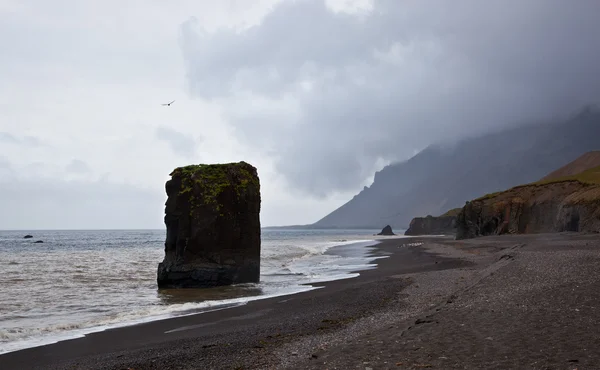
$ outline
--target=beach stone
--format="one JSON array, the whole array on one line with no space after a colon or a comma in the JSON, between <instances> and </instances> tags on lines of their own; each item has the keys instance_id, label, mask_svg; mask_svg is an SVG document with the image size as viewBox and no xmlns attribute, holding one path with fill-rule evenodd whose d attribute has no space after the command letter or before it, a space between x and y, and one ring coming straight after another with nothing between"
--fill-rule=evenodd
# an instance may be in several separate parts
<instances>
[{"instance_id":1,"label":"beach stone","mask_svg":"<svg viewBox=\"0 0 600 370\"><path fill-rule=\"evenodd\" d=\"M192 165L177 168L170 174L171 178L165 185L167 196L164 221L166 226L165 257L158 267L157 280L158 288L195 288L210 287L243 283L255 283L259 281L260 269L260 210L261 200L259 179L256 168L245 162L236 163Z\"/></svg>"},{"instance_id":2,"label":"beach stone","mask_svg":"<svg viewBox=\"0 0 600 370\"><path fill-rule=\"evenodd\" d=\"M385 235L390 236L395 235L392 230L391 226L390 225L386 225L378 235Z\"/></svg>"}]
</instances>

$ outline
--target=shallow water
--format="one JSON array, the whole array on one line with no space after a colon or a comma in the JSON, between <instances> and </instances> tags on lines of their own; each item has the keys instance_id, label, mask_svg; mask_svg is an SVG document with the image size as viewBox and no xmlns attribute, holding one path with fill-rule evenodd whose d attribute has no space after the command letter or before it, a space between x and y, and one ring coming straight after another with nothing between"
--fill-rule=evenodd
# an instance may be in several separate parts
<instances>
[{"instance_id":1,"label":"shallow water","mask_svg":"<svg viewBox=\"0 0 600 370\"><path fill-rule=\"evenodd\" d=\"M24 232L0 231L0 353L7 352L75 337L99 330L169 317L225 308L246 303L251 300L312 290L311 283L350 278L358 275L357 271L375 267L374 258L368 256L376 231L372 230L263 230L261 250L261 283L206 289L158 290L156 284L157 264L164 258L164 230L103 230L99 231L36 231L33 239L23 239ZM324 252L336 245L349 245L343 256ZM44 244L34 244L34 240L43 240Z\"/></svg>"}]
</instances>

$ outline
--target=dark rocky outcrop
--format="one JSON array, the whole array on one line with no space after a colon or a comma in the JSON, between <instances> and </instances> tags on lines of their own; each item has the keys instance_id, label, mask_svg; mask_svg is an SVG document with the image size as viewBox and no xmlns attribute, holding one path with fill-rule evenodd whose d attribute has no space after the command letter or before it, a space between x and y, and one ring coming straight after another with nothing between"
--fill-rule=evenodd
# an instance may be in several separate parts
<instances>
[{"instance_id":1,"label":"dark rocky outcrop","mask_svg":"<svg viewBox=\"0 0 600 370\"><path fill-rule=\"evenodd\" d=\"M29 234L27 235L26 235L22 238L27 239L33 238L33 236Z\"/></svg>"},{"instance_id":2,"label":"dark rocky outcrop","mask_svg":"<svg viewBox=\"0 0 600 370\"><path fill-rule=\"evenodd\" d=\"M450 234L454 235L456 231L456 216L444 216L436 217L429 215L426 217L417 217L413 219L405 233L405 235L409 235L413 236L420 235L445 235Z\"/></svg>"},{"instance_id":3,"label":"dark rocky outcrop","mask_svg":"<svg viewBox=\"0 0 600 370\"><path fill-rule=\"evenodd\" d=\"M157 281L159 288L207 287L259 281L260 267L260 185L256 168L245 162L234 163L190 166L177 168L171 174L171 178L166 184L167 200L165 210L166 237L165 248L165 257L158 267Z\"/></svg>"},{"instance_id":4,"label":"dark rocky outcrop","mask_svg":"<svg viewBox=\"0 0 600 370\"><path fill-rule=\"evenodd\" d=\"M41 240L38 240L33 243L39 244L40 243L45 243Z\"/></svg>"},{"instance_id":5,"label":"dark rocky outcrop","mask_svg":"<svg viewBox=\"0 0 600 370\"><path fill-rule=\"evenodd\" d=\"M376 235L379 235L390 236L397 235L395 234L394 234L390 225L388 225L384 227L381 232Z\"/></svg>"},{"instance_id":6,"label":"dark rocky outcrop","mask_svg":"<svg viewBox=\"0 0 600 370\"><path fill-rule=\"evenodd\" d=\"M463 239L489 235L534 233L572 231L581 232L600 232L600 186L576 181L560 181L550 183L534 184L517 187L504 192L489 195L466 203L457 218L457 226L456 239Z\"/></svg>"}]
</instances>

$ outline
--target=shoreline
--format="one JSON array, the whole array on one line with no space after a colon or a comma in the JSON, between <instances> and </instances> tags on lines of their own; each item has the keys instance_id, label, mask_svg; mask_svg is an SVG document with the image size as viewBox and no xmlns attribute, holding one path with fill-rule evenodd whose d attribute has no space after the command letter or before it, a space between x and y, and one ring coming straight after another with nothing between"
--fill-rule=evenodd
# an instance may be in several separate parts
<instances>
[{"instance_id":1,"label":"shoreline","mask_svg":"<svg viewBox=\"0 0 600 370\"><path fill-rule=\"evenodd\" d=\"M368 259L377 267L365 270L357 270L359 276L349 278L309 284L315 288L308 291L250 301L242 305L215 311L173 317L90 333L83 337L63 340L59 342L5 353L0 355L0 368L37 368L60 368L59 363L72 361L71 357L92 356L105 355L113 351L128 351L131 345L130 339L137 344L134 348L173 339L169 338L161 338L167 331L178 340L187 337L192 330L186 330L172 331L184 327L192 327L196 325L203 325L216 319L233 318L243 316L257 309L293 301L320 298L329 291L335 292L362 282L359 281L379 276L377 272L394 255L388 249L402 244L403 237L390 237L385 239L362 241L357 243L368 243L371 250L368 254ZM344 249L344 244L329 249L326 253L337 253L334 249ZM127 342L116 338L128 338ZM133 340L138 336L142 340ZM74 351L74 346L80 349Z\"/></svg>"},{"instance_id":2,"label":"shoreline","mask_svg":"<svg viewBox=\"0 0 600 370\"><path fill-rule=\"evenodd\" d=\"M192 316L164 320L92 334L83 338L1 355L0 367L4 369L126 369L325 369L470 368L594 369L600 362L600 320L596 309L600 304L600 234L561 233L556 234L514 235L455 241L450 238L411 237L406 240L390 239L377 244L371 256L390 256L376 260L377 268L363 271L355 278L315 284L319 289L283 297L253 301L244 306Z\"/></svg>"},{"instance_id":3,"label":"shoreline","mask_svg":"<svg viewBox=\"0 0 600 370\"><path fill-rule=\"evenodd\" d=\"M360 271L376 268L375 258L369 258L369 252L364 252L360 258L365 259L365 264L354 270L349 270L343 273L348 276L332 277L330 279L298 284L299 287L307 287L303 290L275 293L266 293L259 295L242 295L230 298L203 301L198 303L208 303L207 307L202 307L132 319L125 321L103 324L95 326L84 327L56 333L45 337L30 338L23 341L6 342L8 349L12 343L13 348L4 352L0 352L0 356L20 351L56 344L65 341L84 338L88 335L107 331L170 319L203 314L214 311L223 310L245 305L253 301L280 297L298 294L321 288L318 284L327 283L333 281L354 278L358 275ZM340 244L329 247L323 254L330 255L336 255L346 257L355 257L360 252L348 253L347 248L373 248L381 241L374 238L362 240L339 240Z\"/></svg>"}]
</instances>

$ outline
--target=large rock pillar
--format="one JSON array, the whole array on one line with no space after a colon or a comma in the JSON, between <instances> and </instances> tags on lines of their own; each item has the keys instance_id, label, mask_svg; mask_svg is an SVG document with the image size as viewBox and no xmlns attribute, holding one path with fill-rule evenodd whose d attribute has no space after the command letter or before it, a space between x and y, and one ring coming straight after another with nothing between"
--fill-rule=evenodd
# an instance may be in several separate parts
<instances>
[{"instance_id":1,"label":"large rock pillar","mask_svg":"<svg viewBox=\"0 0 600 370\"><path fill-rule=\"evenodd\" d=\"M166 184L167 199L164 220L166 227L165 257L158 267L157 282L159 288L196 288L254 282L259 282L260 266L260 185L256 168L245 162L234 163L186 166L177 168L170 174L171 178Z\"/></svg>"}]
</instances>

